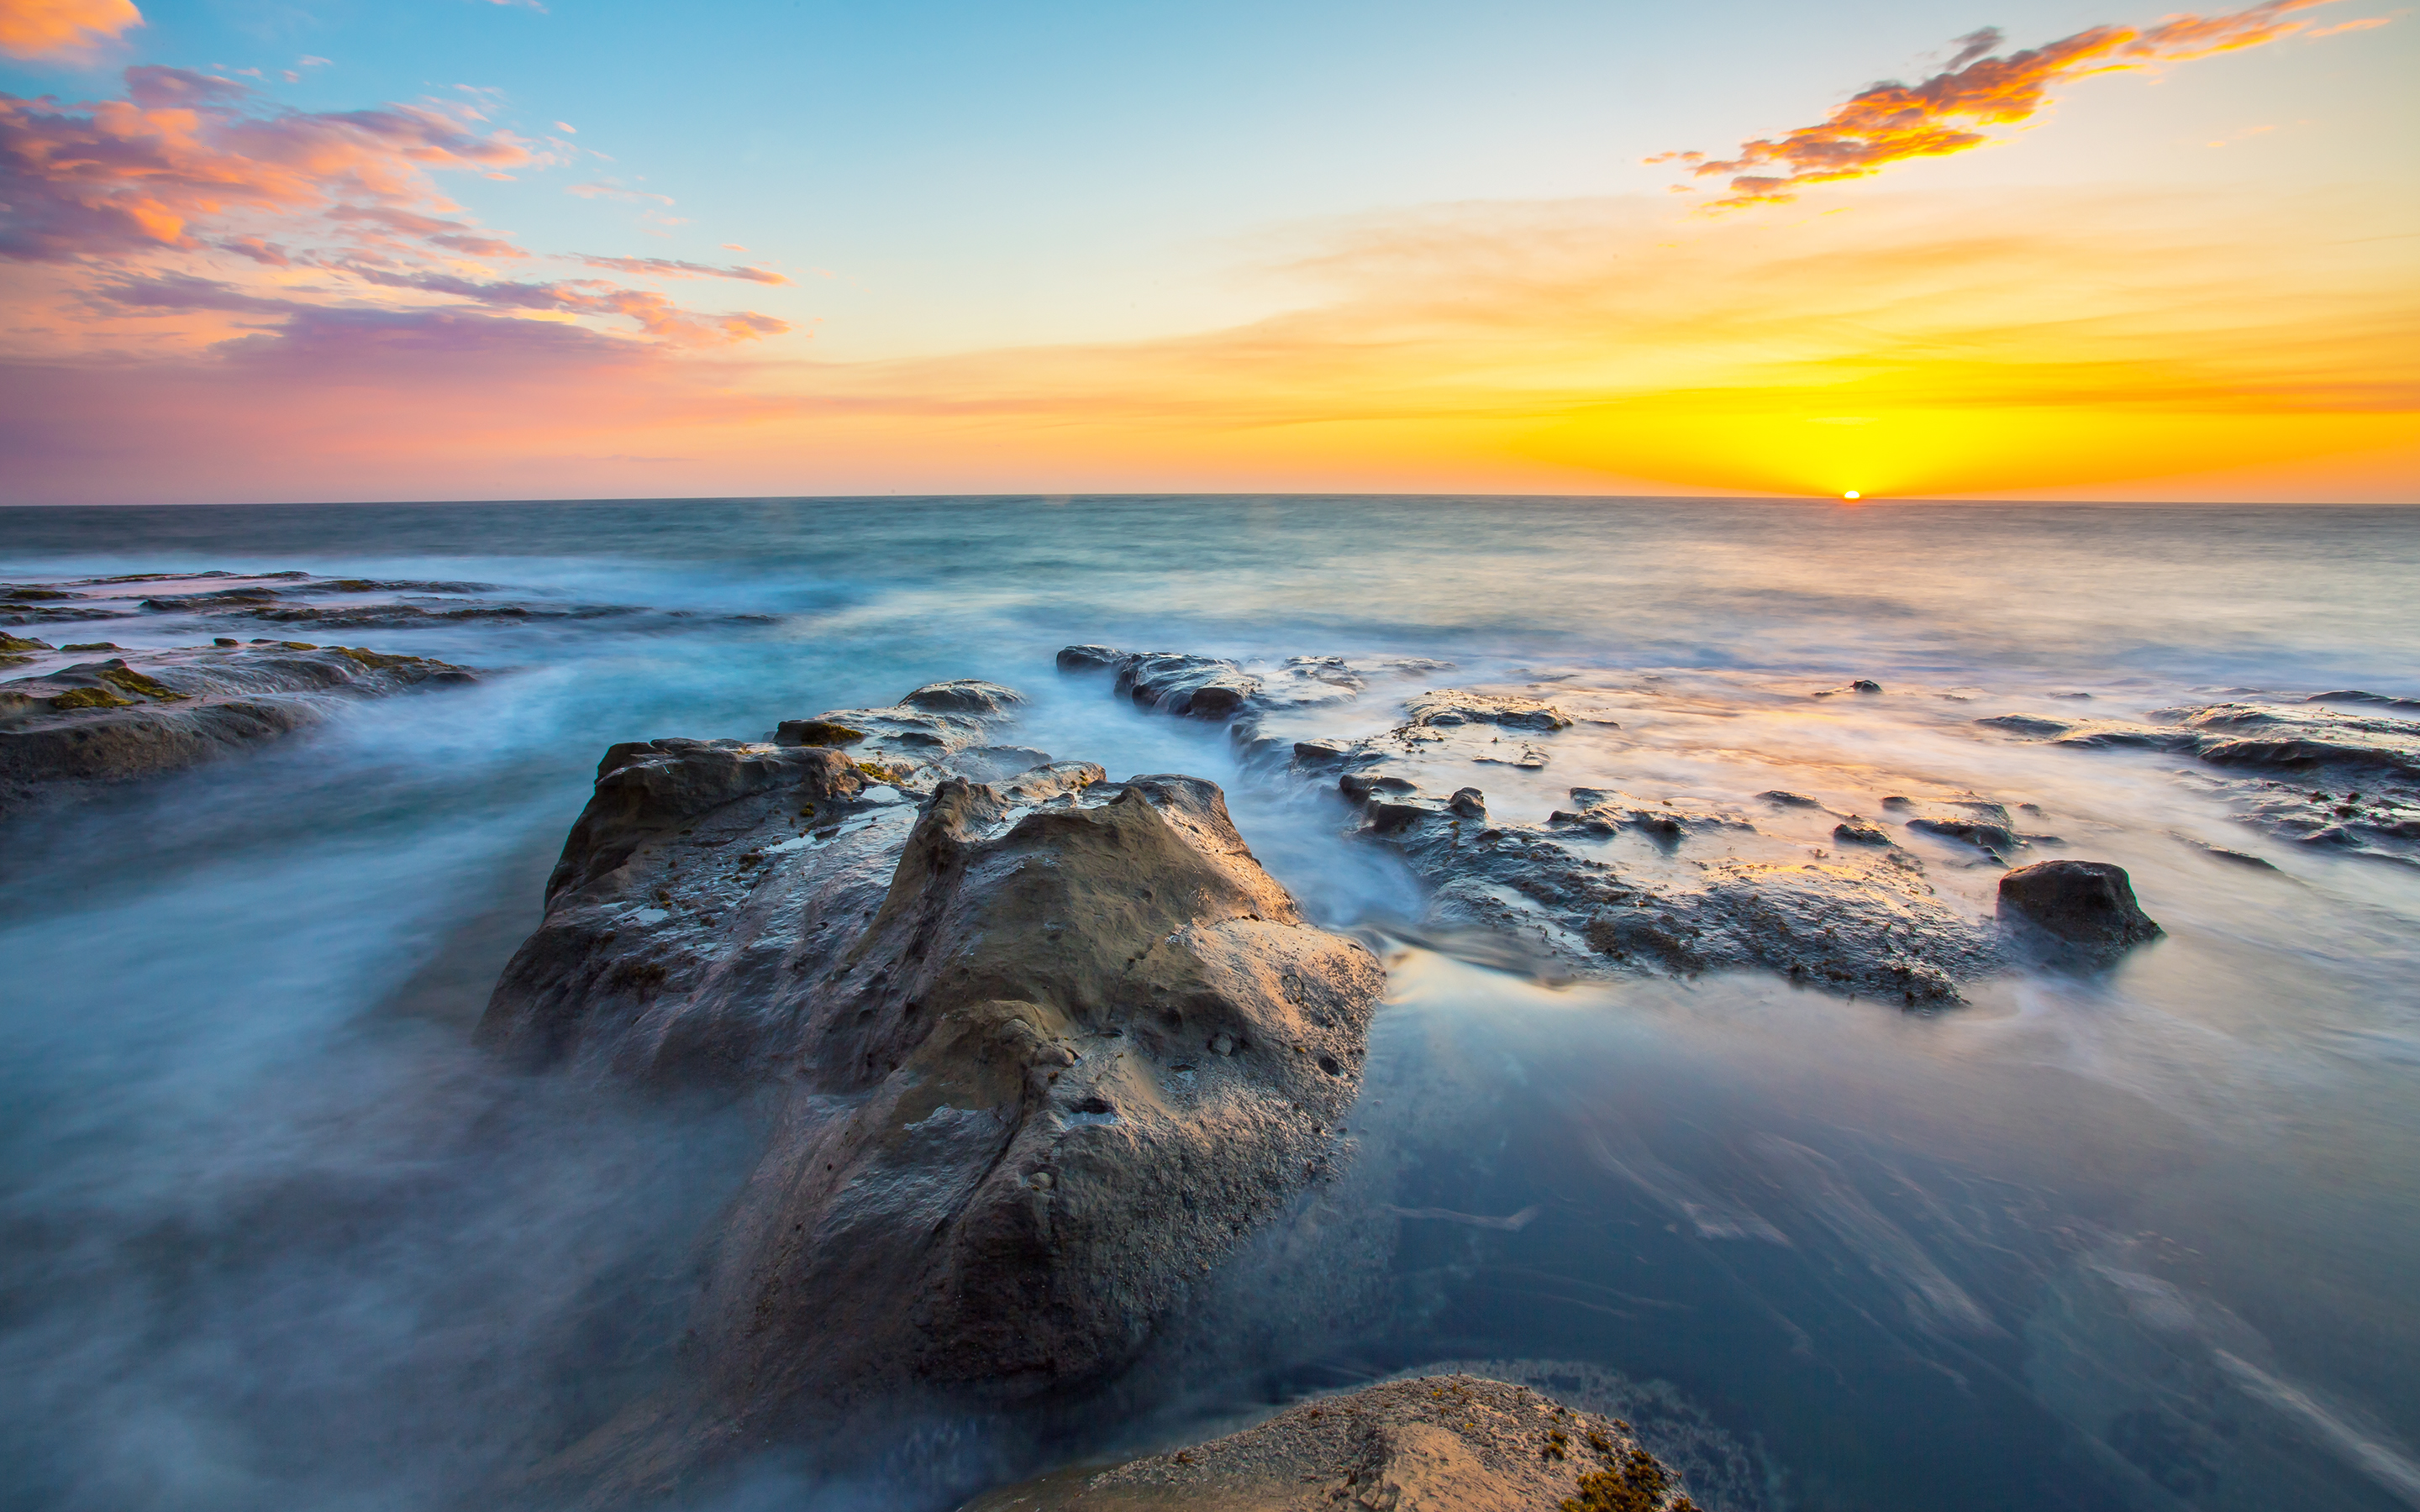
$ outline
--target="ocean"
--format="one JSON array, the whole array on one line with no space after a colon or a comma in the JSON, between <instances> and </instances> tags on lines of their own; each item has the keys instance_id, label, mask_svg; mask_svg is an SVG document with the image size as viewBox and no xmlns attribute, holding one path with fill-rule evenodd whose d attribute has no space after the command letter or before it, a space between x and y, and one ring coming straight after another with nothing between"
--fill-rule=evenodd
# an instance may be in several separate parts
<instances>
[{"instance_id":1,"label":"ocean","mask_svg":"<svg viewBox=\"0 0 2420 1512\"><path fill-rule=\"evenodd\" d=\"M1550 499L1162 496L0 510L0 582L215 571L465 583L522 605L627 607L344 630L342 641L479 668L477 685L369 702L267 750L14 820L0 835L0 1506L59 1509L519 1506L512 1477L660 1381L677 1353L696 1243L752 1160L756 1109L509 1075L470 1036L608 745L662 735L761 738L781 719L888 702L923 682L981 676L1029 696L1016 741L1127 774L1185 771L1222 783L1245 839L1317 921L1375 942L1389 964L1346 1173L1246 1247L1122 1417L1041 1442L992 1421L909 1419L845 1473L768 1455L717 1494L717 1507L933 1508L1045 1464L1189 1443L1313 1393L1459 1361L1620 1407L1685 1468L1709 1509L2398 1508L2420 1492L2420 867L2281 835L2181 757L2011 739L1988 716L2102 717L2350 690L2420 698L2420 510ZM1138 708L1052 659L1073 642L1274 659L1305 654L1437 659L1439 686L1525 686L1620 711L1542 769L1479 768L1492 812L1536 824L1579 782L1708 806L1788 788L1846 812L1899 793L1978 795L2040 814L2041 851L2121 863L2165 935L2105 972L2014 970L1933 1012L1742 973L1570 980L1421 929L1422 886L1392 854L1351 839L1333 786L1247 764L1219 728ZM18 631L137 649L249 635L204 608ZM1946 900L1988 911L1997 863L1946 841L1907 841Z\"/></svg>"}]
</instances>

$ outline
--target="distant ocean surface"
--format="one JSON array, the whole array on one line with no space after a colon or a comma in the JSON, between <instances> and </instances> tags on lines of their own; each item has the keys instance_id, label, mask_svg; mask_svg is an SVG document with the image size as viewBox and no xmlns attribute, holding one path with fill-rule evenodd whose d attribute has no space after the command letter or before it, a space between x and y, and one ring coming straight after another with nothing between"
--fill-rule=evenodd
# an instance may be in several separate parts
<instances>
[{"instance_id":1,"label":"distant ocean surface","mask_svg":"<svg viewBox=\"0 0 2420 1512\"><path fill-rule=\"evenodd\" d=\"M1973 721L2081 693L2100 714L2351 688L2420 699L2420 509L1835 504L1759 501L1170 496L0 510L0 581L216 569L481 582L530 600L648 607L659 614L346 630L344 643L442 657L490 672L477 687L366 703L284 746L16 824L0 847L0 1508L389 1508L504 1504L499 1478L597 1424L661 1376L693 1284L690 1246L750 1162L746 1109L626 1101L503 1076L468 1044L496 970L537 918L541 884L608 744L665 734L760 737L778 722L964 675L1007 683L1033 700L1017 740L1126 774L1182 770L1221 782L1247 841L1318 920L1396 942L1355 1129L1362 1163L1342 1196L1383 1236L1315 1329L1268 1326L1240 1367L1058 1455L1128 1453L1223 1431L1299 1396L1444 1362L1494 1362L1612 1403L1692 1458L1703 1506L1836 1511L2420 1507L2420 869L2294 846L2248 828L2173 760L2012 744ZM1456 684L1590 676L1668 687L1686 738L1638 728L1627 784L1729 801L1768 785L1923 782L2036 801L2081 853L2123 863L2167 935L2104 978L2014 973L1927 1015L1744 976L1552 986L1413 943L1419 884L1388 857L1341 839L1342 810L1289 778L1240 770L1221 732L1139 710L1052 665L1076 641L1269 658L1313 653L1439 658ZM879 1473L834 1483L768 1458L729 1507L937 1508L1033 1458L974 1424L903 1423ZM19 632L145 647L249 634L171 613ZM1801 720L1795 697L1858 677L1887 695ZM1991 874L1931 861L1946 891L1986 896ZM1551 771L1502 801L1546 803ZM2212 859L2221 841L2274 870Z\"/></svg>"}]
</instances>

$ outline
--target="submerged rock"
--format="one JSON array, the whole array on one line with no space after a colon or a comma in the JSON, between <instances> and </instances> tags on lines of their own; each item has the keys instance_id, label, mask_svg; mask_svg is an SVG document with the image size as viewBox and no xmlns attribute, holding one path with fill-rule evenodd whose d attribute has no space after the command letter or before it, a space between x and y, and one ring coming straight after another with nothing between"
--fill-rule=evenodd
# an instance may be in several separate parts
<instances>
[{"instance_id":1,"label":"submerged rock","mask_svg":"<svg viewBox=\"0 0 2420 1512\"><path fill-rule=\"evenodd\" d=\"M2092 955L2112 957L2134 945L2159 937L2164 931L2140 909L2125 869L2107 863L2063 859L2039 863L2010 872L2001 879L1997 895L2001 918Z\"/></svg>"},{"instance_id":2,"label":"submerged rock","mask_svg":"<svg viewBox=\"0 0 2420 1512\"><path fill-rule=\"evenodd\" d=\"M347 699L387 696L426 686L459 685L475 679L470 670L427 658L298 642L256 642L252 645L142 652L68 665L0 684L0 812L88 785L123 781L178 770L256 746L322 721ZM20 642L49 651L40 641Z\"/></svg>"},{"instance_id":3,"label":"submerged rock","mask_svg":"<svg viewBox=\"0 0 2420 1512\"><path fill-rule=\"evenodd\" d=\"M1067 1470L974 1499L961 1512L1156 1512L1182 1507L1231 1512L1685 1512L1696 1505L1669 1469L1639 1444L1628 1423L1569 1408L1525 1387L1466 1375L1440 1375L1393 1381L1295 1406L1252 1428L1197 1445L1113 1466Z\"/></svg>"},{"instance_id":4,"label":"submerged rock","mask_svg":"<svg viewBox=\"0 0 2420 1512\"><path fill-rule=\"evenodd\" d=\"M2414 702L2354 690L2339 690L2287 704L2235 702L2154 711L2147 722L2013 714L1988 717L1978 723L2019 737L2083 749L2155 749L2189 756L2201 763L2242 815L2284 838L2352 854L2420 866L2420 718L2405 717ZM2349 713L2324 705L2349 702L2361 712Z\"/></svg>"},{"instance_id":5,"label":"submerged rock","mask_svg":"<svg viewBox=\"0 0 2420 1512\"><path fill-rule=\"evenodd\" d=\"M1108 783L1091 764L1048 763L991 784L947 774L949 763L991 743L1016 695L997 689L936 715L955 748L876 764L830 748L666 740L613 748L549 887L547 918L504 973L480 1033L524 1066L566 1065L622 1079L744 1086L777 1109L764 1157L718 1236L692 1334L696 1372L677 1446L647 1451L660 1462L693 1461L761 1433L810 1432L834 1411L909 1388L994 1405L1037 1400L1115 1375L1220 1257L1329 1166L1360 1077L1366 1026L1383 980L1367 949L1310 925L1237 835L1215 784L1176 775ZM854 730L902 723L895 709L819 716Z\"/></svg>"}]
</instances>

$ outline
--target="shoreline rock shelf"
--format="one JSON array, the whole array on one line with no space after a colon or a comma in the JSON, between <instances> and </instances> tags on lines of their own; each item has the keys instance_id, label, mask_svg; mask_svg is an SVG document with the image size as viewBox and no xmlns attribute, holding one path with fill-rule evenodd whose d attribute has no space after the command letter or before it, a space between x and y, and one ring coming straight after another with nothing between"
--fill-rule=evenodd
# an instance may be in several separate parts
<instances>
[{"instance_id":1,"label":"shoreline rock shelf","mask_svg":"<svg viewBox=\"0 0 2420 1512\"><path fill-rule=\"evenodd\" d=\"M134 652L65 665L0 684L0 814L86 786L120 782L178 770L256 746L320 722L347 699L388 696L420 687L475 682L473 671L428 658L291 641L223 642L213 647ZM19 655L62 650L29 638L9 638Z\"/></svg>"},{"instance_id":2,"label":"shoreline rock shelf","mask_svg":"<svg viewBox=\"0 0 2420 1512\"><path fill-rule=\"evenodd\" d=\"M1665 1465L1638 1443L1629 1423L1570 1408L1524 1386L1458 1373L1398 1381L1297 1405L1249 1429L1179 1450L1109 1466L1070 1469L977 1497L960 1512L1693 1512L1697 1504Z\"/></svg>"},{"instance_id":3,"label":"shoreline rock shelf","mask_svg":"<svg viewBox=\"0 0 2420 1512\"><path fill-rule=\"evenodd\" d=\"M2374 858L2420 866L2420 702L2353 689L2318 693L2296 702L2229 702L2153 711L2147 721L2013 714L1979 718L1978 724L2021 740L2088 750L2150 750L2192 757L2244 818L2287 840Z\"/></svg>"},{"instance_id":4,"label":"shoreline rock shelf","mask_svg":"<svg viewBox=\"0 0 2420 1512\"><path fill-rule=\"evenodd\" d=\"M777 1109L762 1160L713 1241L684 1402L644 1406L634 1421L678 1424L643 1452L588 1447L633 1475L646 1463L699 1464L761 1435L807 1434L835 1412L908 1391L995 1407L1049 1399L1113 1377L1223 1255L1337 1161L1383 973L1365 948L1309 924L1236 834L1216 785L1182 775L1108 782L1096 764L1017 759L994 738L1022 700L990 684L920 687L888 709L836 710L780 727L850 744L665 740L613 747L548 887L547 918L504 970L481 1027L482 1040L520 1063L629 1081L744 1088Z\"/></svg>"},{"instance_id":5,"label":"shoreline rock shelf","mask_svg":"<svg viewBox=\"0 0 2420 1512\"><path fill-rule=\"evenodd\" d=\"M1424 923L1444 935L1480 930L1559 970L1584 976L1757 969L1809 985L1930 1009L1962 1002L1961 983L2012 963L2012 933L1992 917L1952 905L1927 880L1922 859L1881 823L1781 789L1762 793L1763 812L1647 800L1609 787L1575 786L1541 825L1497 820L1480 787L1446 788L1454 764L1533 772L1575 761L1572 731L1619 731L1550 681L1521 692L1460 687L1404 689L1390 728L1358 735L1305 734L1300 712L1368 717L1348 705L1379 681L1431 671L1441 664L1296 656L1267 671L1214 657L1078 645L1058 655L1063 672L1112 672L1117 690L1152 708L1224 721L1245 760L1333 786L1358 813L1357 834L1398 852L1431 890ZM1921 806L1898 796L1885 801L1900 829L1962 849L1978 864L2002 865L2026 848L2061 844L2055 836L2024 833L2002 803L1948 796ZM1834 821L1825 847L1767 838L1759 822L1792 813ZM1323 679L1325 693L1308 700L1297 689L1306 676ZM1645 842L1646 856L1610 849L1623 840ZM1205 707L1196 692L1204 686L1223 690Z\"/></svg>"}]
</instances>

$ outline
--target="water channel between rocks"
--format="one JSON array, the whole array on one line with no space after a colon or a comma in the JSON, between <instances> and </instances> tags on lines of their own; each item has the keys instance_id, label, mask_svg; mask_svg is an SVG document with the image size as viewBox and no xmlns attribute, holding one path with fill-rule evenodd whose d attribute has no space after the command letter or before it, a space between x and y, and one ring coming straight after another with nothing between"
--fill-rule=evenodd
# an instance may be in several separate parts
<instances>
[{"instance_id":1,"label":"water channel between rocks","mask_svg":"<svg viewBox=\"0 0 2420 1512\"><path fill-rule=\"evenodd\" d=\"M672 1368L696 1281L694 1240L730 1199L762 1139L761 1108L509 1075L469 1040L608 744L663 735L758 739L781 719L886 702L923 681L984 676L1029 696L1008 740L1127 775L1183 771L1219 782L1242 837L1315 921L1371 941L1388 967L1344 1161L1223 1263L1137 1365L1131 1410L1039 1443L986 1421L904 1416L845 1473L768 1453L716 1493L726 1506L933 1507L1053 1460L1154 1450L1256 1420L1304 1395L1444 1365L1516 1378L1635 1421L1711 1508L2392 1508L2420 1498L2420 869L2256 822L2229 778L2170 749L2085 749L1977 724L1985 717L2143 719L2160 710L2355 689L2420 696L2420 520L2402 511L1802 506L1665 501L1166 499L28 511L0 515L0 583L215 570L412 582L421 612L367 624L377 594L331 591L309 605L362 609L340 631L257 618L264 598L14 624L15 635L140 650L278 635L476 667L477 684L356 703L263 750L9 820L0 890L8 1055L0 1078L0 1505L74 1508L510 1504L515 1472L605 1421ZM1980 973L1937 1011L1738 970L1584 977L1424 919L1425 886L1392 850L1355 839L1334 780L1243 762L1223 726L1144 709L1052 658L1078 641L1267 660L1311 654L1451 663L1270 725L1290 739L1376 735L1426 687L1525 692L1583 717L1534 762L1453 756L1498 824L1542 826L1579 785L1740 819L1739 855L1828 861L1839 815L1881 822L1947 909L1982 921L2003 868L1972 843L1906 829L1883 800L1998 802L2038 838L2014 862L2070 856L2121 864L2165 935L2106 970L2031 966ZM1633 876L1684 879L1708 842L1629 827L1573 842Z\"/></svg>"}]
</instances>

